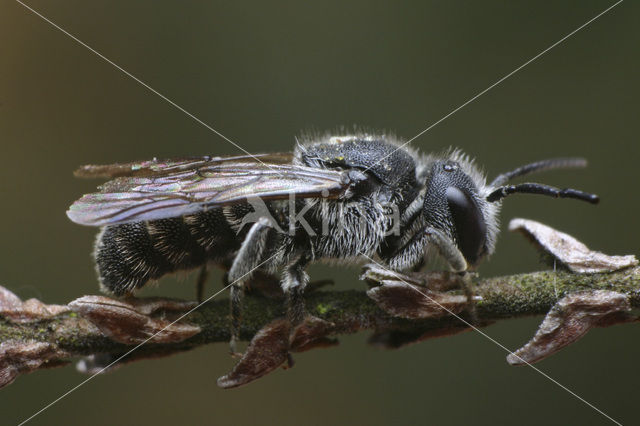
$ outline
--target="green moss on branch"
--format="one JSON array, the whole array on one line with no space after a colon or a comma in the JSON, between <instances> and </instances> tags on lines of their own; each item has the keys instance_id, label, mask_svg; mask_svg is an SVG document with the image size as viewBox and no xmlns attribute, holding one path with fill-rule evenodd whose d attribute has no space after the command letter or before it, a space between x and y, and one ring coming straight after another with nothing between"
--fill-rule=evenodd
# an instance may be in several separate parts
<instances>
[{"instance_id":1,"label":"green moss on branch","mask_svg":"<svg viewBox=\"0 0 640 426\"><path fill-rule=\"evenodd\" d=\"M633 307L640 307L640 267L606 274L579 275L566 272L541 272L485 279L478 282L476 293L482 299L476 302L477 321L483 323L499 319L546 313L562 296L572 292L591 289L607 289L627 295ZM334 324L333 334L346 334L368 329L409 331L414 330L439 330L459 326L459 320L452 318L421 320L394 319L385 313L362 291L315 291L306 296L307 309L312 314ZM115 342L104 334L90 321L72 312L65 312L51 318L34 322L16 323L0 318L0 342L15 341L30 341L52 343L71 356L101 353L122 353L134 346ZM221 299L206 303L183 320L200 328L201 332L185 340L175 343L147 344L136 351L142 356L183 350L208 343L229 341L229 300ZM248 340L267 323L282 314L282 305L280 301L247 295L241 337Z\"/></svg>"}]
</instances>

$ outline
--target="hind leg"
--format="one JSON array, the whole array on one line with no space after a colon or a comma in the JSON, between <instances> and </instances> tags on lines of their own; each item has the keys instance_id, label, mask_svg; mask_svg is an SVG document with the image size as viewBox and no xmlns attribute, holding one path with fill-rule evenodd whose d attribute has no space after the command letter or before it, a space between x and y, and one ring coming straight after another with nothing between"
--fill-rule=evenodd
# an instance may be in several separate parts
<instances>
[{"instance_id":1,"label":"hind leg","mask_svg":"<svg viewBox=\"0 0 640 426\"><path fill-rule=\"evenodd\" d=\"M209 276L209 270L207 264L206 264L201 267L198 275L196 285L196 294L198 303L202 303L204 298L204 294L205 286L207 280Z\"/></svg>"},{"instance_id":2,"label":"hind leg","mask_svg":"<svg viewBox=\"0 0 640 426\"><path fill-rule=\"evenodd\" d=\"M230 349L232 354L236 354L237 342L239 339L241 318L243 305L244 289L244 284L250 277L253 272L260 267L263 262L263 256L270 229L268 219L262 218L252 225L239 250L226 277L230 287L231 333Z\"/></svg>"}]
</instances>

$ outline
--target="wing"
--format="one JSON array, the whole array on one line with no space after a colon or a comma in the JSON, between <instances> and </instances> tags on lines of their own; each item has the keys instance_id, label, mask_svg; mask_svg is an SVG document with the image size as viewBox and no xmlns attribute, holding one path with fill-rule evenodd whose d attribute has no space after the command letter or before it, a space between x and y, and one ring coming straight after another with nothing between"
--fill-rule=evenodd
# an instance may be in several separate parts
<instances>
[{"instance_id":1,"label":"wing","mask_svg":"<svg viewBox=\"0 0 640 426\"><path fill-rule=\"evenodd\" d=\"M193 170L202 167L221 165L227 163L252 163L254 162L266 164L290 164L294 155L290 152L284 152L280 153L276 153L222 157L214 157L210 156L177 158L164 160L152 159L154 160L125 163L119 163L104 165L83 165L74 172L75 177L88 178L113 178L127 176L137 176L141 177L162 176L182 171Z\"/></svg>"},{"instance_id":2,"label":"wing","mask_svg":"<svg viewBox=\"0 0 640 426\"><path fill-rule=\"evenodd\" d=\"M100 192L85 195L74 203L66 213L72 221L83 225L100 226L175 217L200 212L210 208L242 202L251 197L259 197L265 201L287 199L292 194L297 198L317 198L321 197L336 198L347 197L349 189L367 178L363 173L351 170L328 170L288 164L261 163L250 157L236 158L232 160L228 158L171 160L163 162L132 163L114 166L104 170L92 169L91 174L97 176L117 176L127 170L129 175L117 177L99 187ZM142 165L140 175L130 167L134 164Z\"/></svg>"}]
</instances>

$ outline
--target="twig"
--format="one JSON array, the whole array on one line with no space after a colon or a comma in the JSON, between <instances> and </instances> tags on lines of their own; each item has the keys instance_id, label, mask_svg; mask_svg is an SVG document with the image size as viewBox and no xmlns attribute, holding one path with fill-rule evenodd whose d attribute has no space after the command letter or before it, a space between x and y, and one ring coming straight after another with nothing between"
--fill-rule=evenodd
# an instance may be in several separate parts
<instances>
[{"instance_id":1,"label":"twig","mask_svg":"<svg viewBox=\"0 0 640 426\"><path fill-rule=\"evenodd\" d=\"M161 330L160 334L130 355L127 360L163 356L212 342L227 342L229 338L229 300L217 300L204 304L182 321L167 329L162 329L194 304L162 299L139 299L135 301L119 301L100 296L85 296L65 306L45 305L33 299L23 302L7 290L0 288L0 385L10 383L19 374L41 368L58 365L80 356L93 356L92 361L83 363L85 371L93 371L92 362L99 366L107 360L125 352L149 336ZM473 320L479 327L497 320L547 313L564 295L605 290L624 297L626 310L640 307L640 268L636 267L612 273L581 275L565 272L541 272L486 279L477 282ZM450 316L413 320L392 317L377 306L364 291L316 291L306 295L307 312L330 324L318 338L369 330L375 330L372 342L393 347L435 336L452 334L466 328L459 320ZM282 315L282 301L253 294L247 296L240 338L249 340L267 324ZM308 338L299 349L314 340ZM464 311L461 315L471 319Z\"/></svg>"}]
</instances>

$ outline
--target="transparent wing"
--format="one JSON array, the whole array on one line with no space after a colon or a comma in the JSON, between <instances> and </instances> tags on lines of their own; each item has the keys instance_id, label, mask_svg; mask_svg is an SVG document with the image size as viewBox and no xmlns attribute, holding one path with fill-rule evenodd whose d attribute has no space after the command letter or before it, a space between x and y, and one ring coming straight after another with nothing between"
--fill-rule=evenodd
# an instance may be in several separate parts
<instances>
[{"instance_id":1,"label":"transparent wing","mask_svg":"<svg viewBox=\"0 0 640 426\"><path fill-rule=\"evenodd\" d=\"M155 159L146 161L100 165L83 165L74 172L75 177L88 178L113 178L127 176L149 177L167 175L178 172L219 165L230 163L253 163L253 162L269 164L290 164L293 158L293 154L289 152L278 153L257 154L253 156L245 155L241 156L215 157L209 156L177 158L162 160Z\"/></svg>"},{"instance_id":2,"label":"transparent wing","mask_svg":"<svg viewBox=\"0 0 640 426\"><path fill-rule=\"evenodd\" d=\"M287 164L278 164L274 161L267 164L258 162L249 157L206 160L205 158L172 160L162 162L132 163L114 166L93 166L92 176L117 176L136 163L141 167L128 175L117 177L98 188L100 192L85 195L70 206L67 215L73 221L83 225L100 226L173 217L196 213L214 207L242 202L251 197L259 197L266 200L288 199L291 194L298 198L315 198L322 197L337 198L344 197L349 188L367 177L361 173L351 171L327 170ZM111 167L99 171L97 167Z\"/></svg>"}]
</instances>

